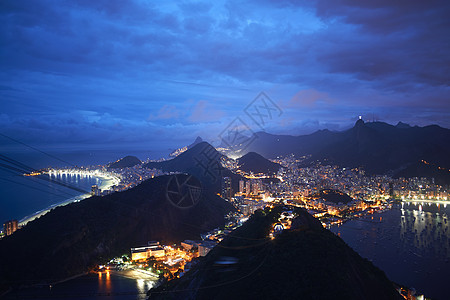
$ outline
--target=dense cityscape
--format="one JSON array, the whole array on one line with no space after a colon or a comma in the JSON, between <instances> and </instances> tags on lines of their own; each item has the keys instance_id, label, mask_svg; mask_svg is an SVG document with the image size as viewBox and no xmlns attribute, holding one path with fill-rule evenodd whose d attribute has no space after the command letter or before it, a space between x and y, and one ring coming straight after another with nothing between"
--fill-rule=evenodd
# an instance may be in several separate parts
<instances>
[{"instance_id":1,"label":"dense cityscape","mask_svg":"<svg viewBox=\"0 0 450 300\"><path fill-rule=\"evenodd\" d=\"M409 202L422 202L427 201L447 205L449 197L448 187L435 184L433 178L392 178L386 175L380 176L366 176L364 170L356 168L352 169L335 166L325 165L318 162L312 167L301 167L302 158L298 159L293 155L285 156L272 160L283 167L274 175L247 173L241 170L235 160L228 159L223 166L244 177L239 182L239 190L233 192L231 179L227 177L222 178L222 191L221 196L235 206L241 214L240 218L247 218L256 210L278 203L308 208L310 213L322 220L324 225L337 224L366 213L386 209L394 200ZM39 173L23 174L27 176L35 176L47 174L51 177L71 175L80 176L95 176L113 181L103 188L96 185L92 186L90 195L101 196L133 188L143 181L158 176L178 173L146 168L143 163L130 167L115 169L111 169L106 166L97 166L77 168L41 170ZM7 223L2 234L8 234L17 229L17 225L13 226ZM10 224L17 224L16 220Z\"/></svg>"},{"instance_id":2,"label":"dense cityscape","mask_svg":"<svg viewBox=\"0 0 450 300\"><path fill-rule=\"evenodd\" d=\"M121 256L99 265L94 271L99 273L120 272L128 270L135 270L158 281L157 285L182 276L204 256L234 230L246 222L256 210L266 210L283 204L286 210L272 226L269 238L274 239L279 232L290 228L296 207L303 208L320 221L325 228L342 224L347 221L389 210L394 203L422 202L448 206L448 188L435 184L434 179L420 178L392 178L388 176L368 176L362 168L348 169L316 162L313 166L304 167L302 163L305 157L297 158L292 154L287 156L275 158L272 162L281 165L277 173L269 174L242 171L237 161L230 159L222 160L222 166L242 176L238 184L239 190L233 191L231 177L221 177L221 196L235 207L237 211L228 213L225 217L227 221L225 226L200 235L197 240L184 240L177 244L164 245L157 241L149 241L147 245L137 245ZM130 189L149 179L165 175L172 175L177 173L147 168L143 162L132 167L110 169L108 165L65 169L46 169L23 175L28 176L39 176L46 175L57 178L61 176L96 176L110 181L108 186L93 185L90 192L91 196L103 196ZM3 236L11 235L22 226L16 220L4 223ZM399 288L399 292L404 294L406 299L411 299L406 288ZM233 264L233 261L224 261L223 264Z\"/></svg>"},{"instance_id":3,"label":"dense cityscape","mask_svg":"<svg viewBox=\"0 0 450 300\"><path fill-rule=\"evenodd\" d=\"M333 299L440 300L450 298L446 286L450 273L450 133L449 76L450 72L449 29L450 1L321 1L213 1L199 0L169 1L101 1L1 0L0 5L0 157L0 299L118 299L123 300Z\"/></svg>"}]
</instances>

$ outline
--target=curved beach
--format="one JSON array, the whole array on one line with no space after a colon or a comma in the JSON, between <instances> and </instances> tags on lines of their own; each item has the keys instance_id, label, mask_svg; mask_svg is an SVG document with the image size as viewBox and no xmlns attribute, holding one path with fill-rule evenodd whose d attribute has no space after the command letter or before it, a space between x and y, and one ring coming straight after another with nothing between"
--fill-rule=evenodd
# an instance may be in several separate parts
<instances>
[{"instance_id":1,"label":"curved beach","mask_svg":"<svg viewBox=\"0 0 450 300\"><path fill-rule=\"evenodd\" d=\"M56 203L42 210L40 210L30 215L23 218L19 221L19 226L23 227L28 223L44 215L53 209L60 206L64 206L74 202L78 202L92 196L88 193L75 196L58 203ZM94 176L101 180L101 183L99 187L100 190L106 190L110 189L114 185L116 185L119 180L117 177L101 176Z\"/></svg>"}]
</instances>

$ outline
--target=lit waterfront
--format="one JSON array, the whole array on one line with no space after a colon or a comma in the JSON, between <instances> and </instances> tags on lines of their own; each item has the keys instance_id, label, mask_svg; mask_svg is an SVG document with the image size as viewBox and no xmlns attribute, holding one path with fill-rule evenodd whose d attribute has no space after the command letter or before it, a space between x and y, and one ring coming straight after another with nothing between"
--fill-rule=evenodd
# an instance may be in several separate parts
<instances>
[{"instance_id":1,"label":"lit waterfront","mask_svg":"<svg viewBox=\"0 0 450 300\"><path fill-rule=\"evenodd\" d=\"M445 279L450 278L450 235L448 219L450 212L450 206L438 203L422 203L405 202L395 206L390 210L349 221L340 226L335 226L330 229L338 235L356 251L362 256L367 258L384 271L390 279L396 282L416 289L427 296L439 299L447 298Z\"/></svg>"},{"instance_id":2,"label":"lit waterfront","mask_svg":"<svg viewBox=\"0 0 450 300\"><path fill-rule=\"evenodd\" d=\"M120 184L121 180L118 175L111 172L107 172L97 169L89 170L91 169L51 169L46 172L50 177L67 176L90 177L95 177L105 179L107 183L102 186L101 189L107 189L111 186Z\"/></svg>"},{"instance_id":3,"label":"lit waterfront","mask_svg":"<svg viewBox=\"0 0 450 300\"><path fill-rule=\"evenodd\" d=\"M445 208L448 205L446 204L450 204L450 201L448 200L429 199L405 199L401 201L407 203L412 203L415 205L417 205L417 203L437 204L444 205Z\"/></svg>"},{"instance_id":4,"label":"lit waterfront","mask_svg":"<svg viewBox=\"0 0 450 300\"><path fill-rule=\"evenodd\" d=\"M120 183L120 178L111 173L106 173L99 170L57 169L51 169L38 176L49 176L50 180L57 180L77 187L80 185L80 181L87 180L98 185L100 190L109 190L111 187ZM45 208L25 217L20 220L19 225L24 227L29 222L45 214L54 208L83 200L91 196L90 192L84 194L78 195L53 204Z\"/></svg>"}]
</instances>

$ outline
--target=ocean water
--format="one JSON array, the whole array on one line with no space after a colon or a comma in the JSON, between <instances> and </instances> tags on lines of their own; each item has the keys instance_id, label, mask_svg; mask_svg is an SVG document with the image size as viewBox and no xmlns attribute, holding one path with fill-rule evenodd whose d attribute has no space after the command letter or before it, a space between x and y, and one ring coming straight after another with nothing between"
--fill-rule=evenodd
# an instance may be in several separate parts
<instances>
[{"instance_id":1,"label":"ocean water","mask_svg":"<svg viewBox=\"0 0 450 300\"><path fill-rule=\"evenodd\" d=\"M3 167L0 167L0 227L5 221L13 219L19 220L36 212L47 208L53 205L82 194L83 193L43 180L39 180L38 178L22 176L20 172ZM84 150L76 151L66 150L50 151L43 153L32 149L26 148L13 151L3 151L0 146L0 154L19 162L33 169L39 169L49 167L61 167L84 166L104 164L115 161L127 155L134 155L143 160L149 158L153 159L161 157L164 154L160 152L144 151L134 151L96 150L88 151ZM60 181L88 192L93 184L101 185L102 179L94 177L64 176L57 179Z\"/></svg>"},{"instance_id":2,"label":"ocean water","mask_svg":"<svg viewBox=\"0 0 450 300\"><path fill-rule=\"evenodd\" d=\"M49 286L37 287L26 289L16 290L6 295L4 299L83 299L87 300L100 299L129 300L142 299L146 299L146 292L153 287L156 281L145 277L133 274L131 276L126 272L114 272L108 273L104 272L97 274L89 274L55 285L50 290Z\"/></svg>"},{"instance_id":3,"label":"ocean water","mask_svg":"<svg viewBox=\"0 0 450 300\"><path fill-rule=\"evenodd\" d=\"M419 203L404 203L395 206L390 210L347 222L340 226L330 228L333 232L339 236L358 253L371 261L378 267L385 272L389 279L400 284L415 288L417 291L435 299L449 299L448 291L446 285L450 276L450 226L449 222L450 210L450 205Z\"/></svg>"},{"instance_id":4,"label":"ocean water","mask_svg":"<svg viewBox=\"0 0 450 300\"><path fill-rule=\"evenodd\" d=\"M56 285L50 289L46 286L15 291L7 295L6 299L91 299L145 299L146 293L153 285L155 281L138 274L124 276L120 273L110 274L103 273L101 274L90 274ZM74 197L85 194L45 180L41 180L35 177L26 177L15 171L5 168L0 168L0 223L12 219L19 220ZM34 169L39 169L49 167L64 167L97 165L112 162L127 155L134 155L142 160L159 158L164 156L164 152L138 151L117 151L109 150L87 151L55 151L44 154L31 149L23 149L11 152L3 151L0 147L0 154L19 162ZM104 179L90 176L70 175L61 175L56 178L45 175L41 177L50 178L88 192L93 184L102 185Z\"/></svg>"},{"instance_id":5,"label":"ocean water","mask_svg":"<svg viewBox=\"0 0 450 300\"><path fill-rule=\"evenodd\" d=\"M70 189L51 182L55 179L62 183L84 190L88 192L93 184L102 185L102 179L95 177L85 177L68 175L53 177L46 175L41 175L40 178L15 175L4 171L0 171L0 187L1 191L0 206L0 221L4 222L10 219L15 219L20 220L39 211L66 200L82 194L81 192ZM51 179L50 181L44 180L44 178Z\"/></svg>"}]
</instances>

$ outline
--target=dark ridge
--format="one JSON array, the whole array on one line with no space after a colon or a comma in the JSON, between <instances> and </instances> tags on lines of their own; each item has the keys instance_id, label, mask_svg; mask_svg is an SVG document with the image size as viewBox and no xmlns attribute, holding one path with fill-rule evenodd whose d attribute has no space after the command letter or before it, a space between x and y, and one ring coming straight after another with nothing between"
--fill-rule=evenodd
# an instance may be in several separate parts
<instances>
[{"instance_id":1,"label":"dark ridge","mask_svg":"<svg viewBox=\"0 0 450 300\"><path fill-rule=\"evenodd\" d=\"M354 127L358 128L356 127L364 126L365 122L361 119L358 119L354 126Z\"/></svg>"},{"instance_id":2,"label":"dark ridge","mask_svg":"<svg viewBox=\"0 0 450 300\"><path fill-rule=\"evenodd\" d=\"M190 149L196 145L204 141L203 140L200 136L197 136L197 137L192 144L189 145L185 148ZM177 149L173 151L168 155L172 157L175 156L176 156L176 152L181 149Z\"/></svg>"},{"instance_id":3,"label":"dark ridge","mask_svg":"<svg viewBox=\"0 0 450 300\"><path fill-rule=\"evenodd\" d=\"M188 146L188 149L190 149L196 145L204 141L203 140L200 136L196 136L198 137L194 140L194 142Z\"/></svg>"},{"instance_id":4,"label":"dark ridge","mask_svg":"<svg viewBox=\"0 0 450 300\"><path fill-rule=\"evenodd\" d=\"M434 178L436 184L442 185L446 185L450 184L450 169L443 168L438 165L430 164L423 161L418 161L420 162L413 163L409 165L395 174L395 178L404 177L404 178L421 177Z\"/></svg>"},{"instance_id":5,"label":"dark ridge","mask_svg":"<svg viewBox=\"0 0 450 300\"><path fill-rule=\"evenodd\" d=\"M336 204L341 203L346 204L352 201L354 199L347 195L347 194L337 190L329 189L324 189L310 196L309 197L309 198L316 199L323 199L324 201L331 202Z\"/></svg>"},{"instance_id":6,"label":"dark ridge","mask_svg":"<svg viewBox=\"0 0 450 300\"><path fill-rule=\"evenodd\" d=\"M271 175L276 174L281 167L281 165L272 162L255 152L250 152L238 159L239 169L248 173L250 172L257 173L262 173Z\"/></svg>"},{"instance_id":7,"label":"dark ridge","mask_svg":"<svg viewBox=\"0 0 450 300\"><path fill-rule=\"evenodd\" d=\"M137 157L133 156L127 156L123 158L118 160L118 161L111 163L108 167L108 168L113 169L123 168L132 167L134 166L143 163Z\"/></svg>"},{"instance_id":8,"label":"dark ridge","mask_svg":"<svg viewBox=\"0 0 450 300\"><path fill-rule=\"evenodd\" d=\"M407 128L411 128L411 126L409 124L405 123L404 123L400 121L396 126L398 128L402 128L406 129Z\"/></svg>"},{"instance_id":9,"label":"dark ridge","mask_svg":"<svg viewBox=\"0 0 450 300\"><path fill-rule=\"evenodd\" d=\"M170 160L159 162L151 162L145 165L148 168L153 168L160 169L167 172L185 172L194 175L201 181L205 188L214 193L219 193L221 190L222 177L230 177L232 181L232 187L234 191L238 191L239 185L239 181L242 177L239 175L233 173L227 169L222 167L221 161L227 158L227 157L217 151L213 146L206 142L200 142L200 143L191 148Z\"/></svg>"},{"instance_id":10,"label":"dark ridge","mask_svg":"<svg viewBox=\"0 0 450 300\"><path fill-rule=\"evenodd\" d=\"M241 227L235 230L217 246L201 261L182 277L169 282L149 291L150 299L402 299L384 273L367 260L361 257L338 237L321 226L320 222L303 210L299 210L299 216L293 220L292 229L284 231L273 240L267 239L267 235L280 213L279 207L271 210L258 211ZM224 261L231 262L224 265Z\"/></svg>"},{"instance_id":11,"label":"dark ridge","mask_svg":"<svg viewBox=\"0 0 450 300\"><path fill-rule=\"evenodd\" d=\"M133 189L101 197L92 197L76 203L54 209L45 215L31 222L22 229L0 241L0 282L4 283L3 288L24 283L45 283L57 281L86 271L96 264L105 262L112 258L129 252L131 247L146 245L149 240L157 240L169 244L187 239L198 239L201 234L224 224L224 215L233 208L230 204L214 194L205 192L200 195L199 202L194 207L181 209L172 204L167 198L167 187L171 176L162 176L145 181Z\"/></svg>"},{"instance_id":12,"label":"dark ridge","mask_svg":"<svg viewBox=\"0 0 450 300\"><path fill-rule=\"evenodd\" d=\"M319 160L345 167L362 167L370 174L379 174L394 173L422 160L446 169L450 169L450 130L434 125L423 127L416 126L412 127L402 123L395 126L382 122L365 122L359 119L353 128L340 132L320 131L307 135L296 136L282 135L274 135L261 132L256 133L257 137L246 149L237 149L243 152L256 152L267 158L273 158L283 155L288 155L292 153L299 157L306 155L311 155L310 159L303 163L307 164ZM418 172L419 177L428 175Z\"/></svg>"}]
</instances>

